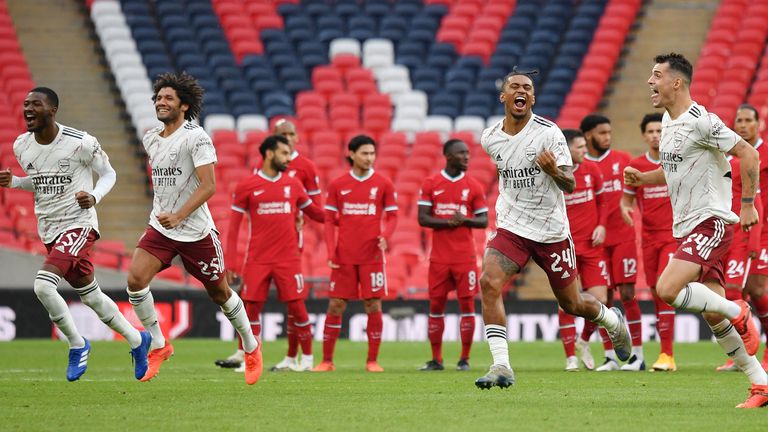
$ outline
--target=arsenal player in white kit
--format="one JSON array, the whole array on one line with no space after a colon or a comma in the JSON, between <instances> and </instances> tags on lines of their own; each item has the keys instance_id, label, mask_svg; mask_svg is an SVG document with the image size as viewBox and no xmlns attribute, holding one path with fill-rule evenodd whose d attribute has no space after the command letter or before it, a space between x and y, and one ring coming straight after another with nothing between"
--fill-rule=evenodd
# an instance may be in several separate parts
<instances>
[{"instance_id":1,"label":"arsenal player in white kit","mask_svg":"<svg viewBox=\"0 0 768 432\"><path fill-rule=\"evenodd\" d=\"M750 395L740 408L755 408L768 405L768 376L755 357L759 344L759 333L752 319L751 309L744 300L730 301L723 296L723 261L733 237L734 225L738 222L741 229L747 231L758 222L758 213L754 205L754 198L759 186L759 161L757 151L722 123L719 118L691 99L690 90L693 67L681 54L672 53L656 56L649 83L653 107L666 109L663 119L660 149L661 169L643 173L632 167L625 168L625 184L631 187L667 183L673 210L673 234L680 245L659 278L656 288L661 299L679 309L701 313L710 326L719 345L748 377L752 384ZM740 217L731 212L731 169L724 152L739 158L742 192Z\"/></svg>"},{"instance_id":2,"label":"arsenal player in white kit","mask_svg":"<svg viewBox=\"0 0 768 432\"><path fill-rule=\"evenodd\" d=\"M494 386L505 388L514 383L514 375L509 361L505 309L501 294L503 288L525 265L531 257L546 273L559 304L565 312L586 318L606 327L613 341L618 356L623 360L629 359L631 342L627 328L620 311L607 308L590 294L582 293L576 268L574 248L566 214L563 192L573 192L575 185L570 154L563 134L555 124L534 114L532 108L535 102L534 84L530 74L514 70L503 79L500 100L505 106L505 118L484 131L481 137L481 145L496 164L499 176L499 197L496 204L497 218L497 230L490 239L485 253L480 281L485 331L493 359L489 372L475 381L477 388L488 389Z\"/></svg>"},{"instance_id":3,"label":"arsenal player in white kit","mask_svg":"<svg viewBox=\"0 0 768 432\"><path fill-rule=\"evenodd\" d=\"M187 271L203 284L211 299L219 305L241 337L245 353L245 377L247 384L256 384L263 369L260 345L254 336L243 303L237 294L231 290L226 280L222 247L206 202L216 190L214 167L216 156L212 141L202 128L190 122L199 115L202 105L203 91L196 79L185 73L179 75L168 73L160 75L154 84L154 100L157 117L164 125L148 131L142 140L151 165L154 190L153 208L150 216L149 225L140 239L134 254L128 276L128 295L137 316L152 335L152 350L148 356L149 367L141 381L148 381L158 373L161 364L173 354L173 346L165 340L159 325L149 285L156 274L171 265L172 259L179 255Z\"/></svg>"},{"instance_id":4,"label":"arsenal player in white kit","mask_svg":"<svg viewBox=\"0 0 768 432\"><path fill-rule=\"evenodd\" d=\"M66 303L57 290L61 278L65 279L76 291L84 304L90 307L104 323L123 336L131 347L136 379L141 379L147 371L147 357L151 339L148 332L139 333L120 312L115 302L102 292L94 276L94 267L90 259L92 249L100 234L95 207L115 184L116 174L97 139L87 133L56 123L55 117L59 107L58 95L50 88L38 87L31 90L24 101L24 116L28 131L17 138L13 146L15 156L27 177L14 177L9 169L0 171L0 187L11 187L33 192L39 235L48 252L42 267L38 272L33 285L36 295L47 311L51 320L64 335L69 343L69 360L66 376L68 381L78 380L86 371L91 345L78 331ZM97 172L99 179L94 187L92 173Z\"/></svg>"}]
</instances>

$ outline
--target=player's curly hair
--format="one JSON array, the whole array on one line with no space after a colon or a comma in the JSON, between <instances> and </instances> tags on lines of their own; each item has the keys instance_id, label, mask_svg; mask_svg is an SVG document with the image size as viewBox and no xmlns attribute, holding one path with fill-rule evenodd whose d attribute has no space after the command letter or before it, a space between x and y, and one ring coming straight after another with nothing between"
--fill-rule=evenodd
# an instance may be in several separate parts
<instances>
[{"instance_id":1,"label":"player's curly hair","mask_svg":"<svg viewBox=\"0 0 768 432\"><path fill-rule=\"evenodd\" d=\"M185 72L179 74L171 73L166 73L158 75L153 85L153 96L152 100L155 101L160 89L168 87L174 89L182 103L188 105L188 109L185 114L185 120L191 120L197 118L202 110L204 89L200 85L196 78Z\"/></svg>"}]
</instances>

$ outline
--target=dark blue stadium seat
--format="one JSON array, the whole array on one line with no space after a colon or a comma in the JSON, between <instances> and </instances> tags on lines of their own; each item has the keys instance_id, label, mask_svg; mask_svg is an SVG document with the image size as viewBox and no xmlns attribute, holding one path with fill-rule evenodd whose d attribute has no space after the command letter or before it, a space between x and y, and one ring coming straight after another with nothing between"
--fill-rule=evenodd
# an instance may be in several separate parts
<instances>
[{"instance_id":1,"label":"dark blue stadium seat","mask_svg":"<svg viewBox=\"0 0 768 432\"><path fill-rule=\"evenodd\" d=\"M532 33L529 43L547 43L555 45L559 43L560 39L561 32L557 31L548 30L542 29L538 29Z\"/></svg>"},{"instance_id":2,"label":"dark blue stadium seat","mask_svg":"<svg viewBox=\"0 0 768 432\"><path fill-rule=\"evenodd\" d=\"M208 27L215 28L221 28L219 21L215 15L200 14L192 17L192 25L196 28L200 29Z\"/></svg>"},{"instance_id":3,"label":"dark blue stadium seat","mask_svg":"<svg viewBox=\"0 0 768 432\"><path fill-rule=\"evenodd\" d=\"M288 3L283 3L277 6L277 11L280 15L286 19L297 15L301 15L304 13L300 5L296 4Z\"/></svg>"},{"instance_id":4,"label":"dark blue stadium seat","mask_svg":"<svg viewBox=\"0 0 768 432\"><path fill-rule=\"evenodd\" d=\"M183 53L176 57L176 63L179 67L183 69L187 69L191 67L206 67L207 65L206 59L204 55L199 53Z\"/></svg>"},{"instance_id":5,"label":"dark blue stadium seat","mask_svg":"<svg viewBox=\"0 0 768 432\"><path fill-rule=\"evenodd\" d=\"M269 29L262 29L260 33L260 37L263 43L266 44L272 42L279 42L290 43L290 40L285 31L282 29L267 28Z\"/></svg>"},{"instance_id":6,"label":"dark blue stadium seat","mask_svg":"<svg viewBox=\"0 0 768 432\"><path fill-rule=\"evenodd\" d=\"M374 30L366 28L356 28L349 31L349 37L356 39L362 42L368 39L375 38L376 36Z\"/></svg>"},{"instance_id":7,"label":"dark blue stadium seat","mask_svg":"<svg viewBox=\"0 0 768 432\"><path fill-rule=\"evenodd\" d=\"M406 3L399 1L394 4L393 12L401 16L406 17L411 17L415 16L421 12L422 6L420 3Z\"/></svg>"},{"instance_id":8,"label":"dark blue stadium seat","mask_svg":"<svg viewBox=\"0 0 768 432\"><path fill-rule=\"evenodd\" d=\"M460 97L456 94L445 92L439 92L429 96L429 113L435 115L446 115L452 117L456 117L459 113Z\"/></svg>"},{"instance_id":9,"label":"dark blue stadium seat","mask_svg":"<svg viewBox=\"0 0 768 432\"><path fill-rule=\"evenodd\" d=\"M304 67L308 70L312 70L314 67L327 64L328 60L327 54L307 54L301 58L301 62Z\"/></svg>"},{"instance_id":10,"label":"dark blue stadium seat","mask_svg":"<svg viewBox=\"0 0 768 432\"><path fill-rule=\"evenodd\" d=\"M165 45L161 42L157 40L137 40L136 42L138 51L143 55L154 54L166 54L166 50Z\"/></svg>"},{"instance_id":11,"label":"dark blue stadium seat","mask_svg":"<svg viewBox=\"0 0 768 432\"><path fill-rule=\"evenodd\" d=\"M184 41L177 41L170 45L170 51L174 56L178 56L184 54L197 54L200 52L200 48L198 44L192 40L188 40Z\"/></svg>"},{"instance_id":12,"label":"dark blue stadium seat","mask_svg":"<svg viewBox=\"0 0 768 432\"><path fill-rule=\"evenodd\" d=\"M159 68L168 70L173 69L171 62L167 55L163 54L150 54L142 56L143 62L147 69L155 68Z\"/></svg>"},{"instance_id":13,"label":"dark blue stadium seat","mask_svg":"<svg viewBox=\"0 0 768 432\"><path fill-rule=\"evenodd\" d=\"M313 3L309 4L306 4L303 9L308 14L312 16L330 15L333 14L333 11L329 5L325 3Z\"/></svg>"},{"instance_id":14,"label":"dark blue stadium seat","mask_svg":"<svg viewBox=\"0 0 768 432\"><path fill-rule=\"evenodd\" d=\"M324 15L317 18L317 29L322 30L330 30L334 29L339 30L343 32L346 28L344 21L339 16L335 15Z\"/></svg>"},{"instance_id":15,"label":"dark blue stadium seat","mask_svg":"<svg viewBox=\"0 0 768 432\"><path fill-rule=\"evenodd\" d=\"M231 53L217 53L208 57L208 63L211 67L215 68L219 66L226 66L237 67L236 61Z\"/></svg>"},{"instance_id":16,"label":"dark blue stadium seat","mask_svg":"<svg viewBox=\"0 0 768 432\"><path fill-rule=\"evenodd\" d=\"M350 32L356 30L362 29L369 30L376 32L377 24L375 19L369 16L365 15L356 15L349 18L348 24Z\"/></svg>"},{"instance_id":17,"label":"dark blue stadium seat","mask_svg":"<svg viewBox=\"0 0 768 432\"><path fill-rule=\"evenodd\" d=\"M365 14L375 17L382 17L390 13L391 9L389 4L386 2L379 2L368 0L365 4L364 10Z\"/></svg>"},{"instance_id":18,"label":"dark blue stadium seat","mask_svg":"<svg viewBox=\"0 0 768 432\"><path fill-rule=\"evenodd\" d=\"M435 36L435 32L432 30L421 28L412 28L407 32L406 36L405 41L422 43L427 45L433 43Z\"/></svg>"},{"instance_id":19,"label":"dark blue stadium seat","mask_svg":"<svg viewBox=\"0 0 768 432\"><path fill-rule=\"evenodd\" d=\"M425 14L439 19L448 14L449 10L447 6L436 4L431 4L425 6L422 11Z\"/></svg>"},{"instance_id":20,"label":"dark blue stadium seat","mask_svg":"<svg viewBox=\"0 0 768 432\"><path fill-rule=\"evenodd\" d=\"M285 105L264 105L265 107L264 111L264 115L270 119L277 116L293 116L294 112L292 107Z\"/></svg>"},{"instance_id":21,"label":"dark blue stadium seat","mask_svg":"<svg viewBox=\"0 0 768 432\"><path fill-rule=\"evenodd\" d=\"M287 28L286 30L288 38L290 39L292 43L298 43L302 41L308 40L312 40L316 38L316 34L313 29L308 28L299 27L295 28Z\"/></svg>"},{"instance_id":22,"label":"dark blue stadium seat","mask_svg":"<svg viewBox=\"0 0 768 432\"><path fill-rule=\"evenodd\" d=\"M326 29L321 29L319 32L318 39L325 43L329 43L334 39L345 37L344 32L340 29L336 28Z\"/></svg>"},{"instance_id":23,"label":"dark blue stadium seat","mask_svg":"<svg viewBox=\"0 0 768 432\"><path fill-rule=\"evenodd\" d=\"M439 20L433 16L423 15L418 15L413 18L410 24L410 29L420 29L427 30L433 33L436 32L439 26Z\"/></svg>"},{"instance_id":24,"label":"dark blue stadium seat","mask_svg":"<svg viewBox=\"0 0 768 432\"><path fill-rule=\"evenodd\" d=\"M163 2L157 2L155 5L157 13L162 17L167 16L185 16L184 7L180 3L165 1Z\"/></svg>"},{"instance_id":25,"label":"dark blue stadium seat","mask_svg":"<svg viewBox=\"0 0 768 432\"><path fill-rule=\"evenodd\" d=\"M187 41L195 39L195 35L192 30L186 27L176 27L165 30L165 37L168 42L173 43L177 41Z\"/></svg>"},{"instance_id":26,"label":"dark blue stadium seat","mask_svg":"<svg viewBox=\"0 0 768 432\"><path fill-rule=\"evenodd\" d=\"M294 98L297 93L304 91L308 91L312 89L312 84L307 80L289 80L284 82L284 87Z\"/></svg>"},{"instance_id":27,"label":"dark blue stadium seat","mask_svg":"<svg viewBox=\"0 0 768 432\"><path fill-rule=\"evenodd\" d=\"M172 15L163 16L160 20L160 24L162 28L167 29L178 27L188 27L190 24L188 20L183 16Z\"/></svg>"},{"instance_id":28,"label":"dark blue stadium seat","mask_svg":"<svg viewBox=\"0 0 768 432\"><path fill-rule=\"evenodd\" d=\"M221 52L230 52L230 46L226 42L215 40L211 40L203 43L203 49L205 53L209 56Z\"/></svg>"},{"instance_id":29,"label":"dark blue stadium seat","mask_svg":"<svg viewBox=\"0 0 768 432\"><path fill-rule=\"evenodd\" d=\"M286 29L297 28L305 28L310 29L314 28L313 23L310 17L306 15L300 14L297 14L286 17L284 23Z\"/></svg>"},{"instance_id":30,"label":"dark blue stadium seat","mask_svg":"<svg viewBox=\"0 0 768 432\"><path fill-rule=\"evenodd\" d=\"M225 38L221 29L208 28L204 28L196 31L197 40L203 42L213 40L218 40L226 42L226 38Z\"/></svg>"},{"instance_id":31,"label":"dark blue stadium seat","mask_svg":"<svg viewBox=\"0 0 768 432\"><path fill-rule=\"evenodd\" d=\"M162 40L160 33L156 28L152 27L140 27L138 28L132 28L131 33L137 44L143 41L152 41L154 42Z\"/></svg>"},{"instance_id":32,"label":"dark blue stadium seat","mask_svg":"<svg viewBox=\"0 0 768 432\"><path fill-rule=\"evenodd\" d=\"M277 54L286 53L294 53L293 46L290 42L286 41L276 40L271 41L271 42L264 44L264 51L267 56L271 57Z\"/></svg>"},{"instance_id":33,"label":"dark blue stadium seat","mask_svg":"<svg viewBox=\"0 0 768 432\"><path fill-rule=\"evenodd\" d=\"M414 70L411 75L412 83L415 89L424 91L428 93L434 92L442 88L443 77L442 70L440 69L429 67L421 67Z\"/></svg>"},{"instance_id":34,"label":"dark blue stadium seat","mask_svg":"<svg viewBox=\"0 0 768 432\"><path fill-rule=\"evenodd\" d=\"M463 113L466 115L479 115L482 117L487 117L491 115L491 105L497 100L495 95L489 95L488 93L480 92L475 92L473 93L469 93L465 96ZM481 112L484 114L477 114Z\"/></svg>"},{"instance_id":35,"label":"dark blue stadium seat","mask_svg":"<svg viewBox=\"0 0 768 432\"><path fill-rule=\"evenodd\" d=\"M147 15L139 15L133 14L135 15L126 15L126 23L129 27L134 28L145 27L150 28L154 28L155 23L151 17Z\"/></svg>"}]
</instances>

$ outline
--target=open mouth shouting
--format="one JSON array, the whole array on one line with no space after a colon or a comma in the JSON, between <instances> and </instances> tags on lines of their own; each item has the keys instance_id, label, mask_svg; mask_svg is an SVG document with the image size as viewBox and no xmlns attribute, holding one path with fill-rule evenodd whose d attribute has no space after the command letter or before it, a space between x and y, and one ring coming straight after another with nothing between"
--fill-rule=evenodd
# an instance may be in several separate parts
<instances>
[{"instance_id":1,"label":"open mouth shouting","mask_svg":"<svg viewBox=\"0 0 768 432\"><path fill-rule=\"evenodd\" d=\"M651 87L651 100L653 105L655 106L659 106L660 100L660 96L659 92L655 87Z\"/></svg>"}]
</instances>

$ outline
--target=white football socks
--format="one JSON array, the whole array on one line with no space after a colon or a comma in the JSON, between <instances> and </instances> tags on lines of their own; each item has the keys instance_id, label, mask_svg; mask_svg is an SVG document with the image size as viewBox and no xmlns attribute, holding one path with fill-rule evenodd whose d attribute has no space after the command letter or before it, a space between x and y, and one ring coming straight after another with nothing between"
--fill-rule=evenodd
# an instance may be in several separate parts
<instances>
[{"instance_id":1,"label":"white football socks","mask_svg":"<svg viewBox=\"0 0 768 432\"><path fill-rule=\"evenodd\" d=\"M97 280L94 279L92 283L80 288L75 288L83 303L96 312L102 322L124 337L132 348L138 347L141 343L141 337L139 331L131 325L119 310L117 306L113 300L103 293L98 284Z\"/></svg>"},{"instance_id":2,"label":"white football socks","mask_svg":"<svg viewBox=\"0 0 768 432\"><path fill-rule=\"evenodd\" d=\"M698 282L689 282L679 293L675 300L672 304L675 308L687 311L702 313L703 312L714 312L719 313L730 319L736 318L741 312L739 305L721 296L710 289L705 285Z\"/></svg>"},{"instance_id":3,"label":"white football socks","mask_svg":"<svg viewBox=\"0 0 768 432\"><path fill-rule=\"evenodd\" d=\"M158 321L156 310L155 311L153 296L148 286L140 291L132 292L128 289L129 300L137 316L145 329L149 331L152 337L150 349L158 349L164 347L166 342Z\"/></svg>"},{"instance_id":4,"label":"white football socks","mask_svg":"<svg viewBox=\"0 0 768 432\"><path fill-rule=\"evenodd\" d=\"M229 320L240 336L242 340L244 351L249 354L258 348L258 342L252 332L250 322L245 310L243 303L239 296L234 291L230 290L230 297L225 303L220 306L221 310Z\"/></svg>"},{"instance_id":5,"label":"white football socks","mask_svg":"<svg viewBox=\"0 0 768 432\"><path fill-rule=\"evenodd\" d=\"M603 327L609 331L615 331L621 323L617 314L613 311L602 304L600 304L600 310L597 316L592 321Z\"/></svg>"},{"instance_id":6,"label":"white football socks","mask_svg":"<svg viewBox=\"0 0 768 432\"><path fill-rule=\"evenodd\" d=\"M493 360L493 365L503 365L511 369L508 351L508 344L506 330L505 326L490 324L486 324L485 329L486 337L488 341Z\"/></svg>"},{"instance_id":7,"label":"white football socks","mask_svg":"<svg viewBox=\"0 0 768 432\"><path fill-rule=\"evenodd\" d=\"M724 320L714 326L710 325L718 343L724 351L734 362L748 377L751 383L759 385L764 385L768 384L768 376L755 356L749 356L746 351L744 344L740 336L729 320Z\"/></svg>"},{"instance_id":8,"label":"white football socks","mask_svg":"<svg viewBox=\"0 0 768 432\"><path fill-rule=\"evenodd\" d=\"M65 336L68 340L69 348L83 348L85 345L85 341L79 333L69 310L66 302L57 291L57 288L61 278L56 274L43 270L38 271L34 284L34 291L40 301L48 312L51 320Z\"/></svg>"}]
</instances>

